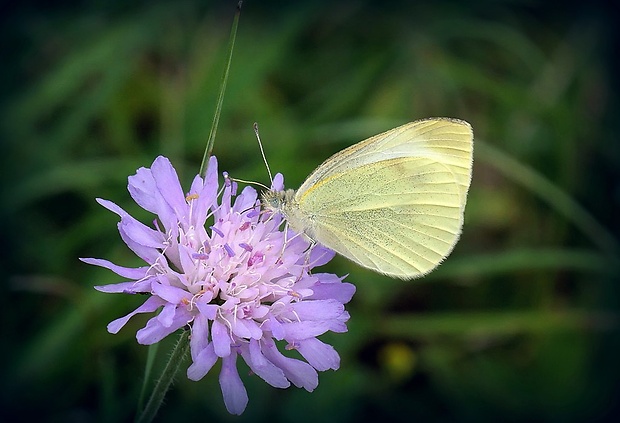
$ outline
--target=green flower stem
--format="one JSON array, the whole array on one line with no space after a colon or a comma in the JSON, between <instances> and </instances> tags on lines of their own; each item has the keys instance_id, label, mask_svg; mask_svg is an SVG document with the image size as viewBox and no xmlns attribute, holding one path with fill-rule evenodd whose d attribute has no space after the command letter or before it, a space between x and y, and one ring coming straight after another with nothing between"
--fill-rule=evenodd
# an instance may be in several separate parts
<instances>
[{"instance_id":1,"label":"green flower stem","mask_svg":"<svg viewBox=\"0 0 620 423\"><path fill-rule=\"evenodd\" d=\"M144 377L138 403L138 410L142 410L144 407L145 399L147 392L148 387L155 360L156 355L159 348L160 343L156 343L149 346L148 351L145 367Z\"/></svg>"},{"instance_id":2,"label":"green flower stem","mask_svg":"<svg viewBox=\"0 0 620 423\"><path fill-rule=\"evenodd\" d=\"M166 393L171 385L173 380L186 356L189 349L189 331L184 330L172 351L169 360L155 386L146 406L138 416L135 423L142 423L151 422L155 416L164 399Z\"/></svg>"},{"instance_id":3,"label":"green flower stem","mask_svg":"<svg viewBox=\"0 0 620 423\"><path fill-rule=\"evenodd\" d=\"M239 1L233 22L229 41L227 62L223 74L215 112L212 125L207 143L201 164L199 174L204 176L206 173L206 166L208 159L212 152L222 107L224 94L226 87L236 38L237 30L242 3L242 1Z\"/></svg>"}]
</instances>

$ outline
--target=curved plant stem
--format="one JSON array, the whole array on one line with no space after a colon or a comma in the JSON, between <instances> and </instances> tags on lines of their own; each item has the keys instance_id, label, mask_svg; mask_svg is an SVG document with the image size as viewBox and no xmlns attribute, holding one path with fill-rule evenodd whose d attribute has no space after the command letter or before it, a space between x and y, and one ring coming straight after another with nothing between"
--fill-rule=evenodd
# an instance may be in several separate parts
<instances>
[{"instance_id":1,"label":"curved plant stem","mask_svg":"<svg viewBox=\"0 0 620 423\"><path fill-rule=\"evenodd\" d=\"M203 175L207 172L205 167L212 152L222 107L223 100L228 78L237 31L242 2L240 1L237 6L237 11L234 18L232 26L228 48L228 55L224 72L223 74L212 125L205 150L199 171L199 175Z\"/></svg>"},{"instance_id":2,"label":"curved plant stem","mask_svg":"<svg viewBox=\"0 0 620 423\"><path fill-rule=\"evenodd\" d=\"M144 377L138 403L138 410L142 410L144 406L144 403L152 369L154 364L156 355L159 348L159 343L156 343L149 346L145 368Z\"/></svg>"},{"instance_id":3,"label":"curved plant stem","mask_svg":"<svg viewBox=\"0 0 620 423\"><path fill-rule=\"evenodd\" d=\"M183 331L178 341L172 351L169 360L155 386L146 406L136 418L136 423L142 423L151 422L154 418L158 410L162 403L165 396L189 349L189 331Z\"/></svg>"}]
</instances>

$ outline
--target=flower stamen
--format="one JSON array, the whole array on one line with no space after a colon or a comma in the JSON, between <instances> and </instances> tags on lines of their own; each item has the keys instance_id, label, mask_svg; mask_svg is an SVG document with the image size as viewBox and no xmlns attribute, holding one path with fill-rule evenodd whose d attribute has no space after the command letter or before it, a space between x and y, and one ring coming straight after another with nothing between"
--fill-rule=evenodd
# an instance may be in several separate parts
<instances>
[{"instance_id":1,"label":"flower stamen","mask_svg":"<svg viewBox=\"0 0 620 423\"><path fill-rule=\"evenodd\" d=\"M229 243L225 243L223 246L227 253L230 258L231 256L231 258L235 256L235 254L231 247L227 244Z\"/></svg>"},{"instance_id":2,"label":"flower stamen","mask_svg":"<svg viewBox=\"0 0 620 423\"><path fill-rule=\"evenodd\" d=\"M218 235L223 238L225 236L223 232L214 226L210 226L210 229Z\"/></svg>"}]
</instances>

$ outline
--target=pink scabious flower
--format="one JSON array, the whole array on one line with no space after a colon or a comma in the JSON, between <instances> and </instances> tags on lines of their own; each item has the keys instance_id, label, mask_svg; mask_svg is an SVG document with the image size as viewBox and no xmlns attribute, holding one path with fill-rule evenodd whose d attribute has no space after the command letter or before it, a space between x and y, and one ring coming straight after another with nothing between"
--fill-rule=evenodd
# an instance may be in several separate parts
<instances>
[{"instance_id":1,"label":"pink scabious flower","mask_svg":"<svg viewBox=\"0 0 620 423\"><path fill-rule=\"evenodd\" d=\"M239 354L254 373L274 387L285 388L292 384L312 392L318 385L318 371L339 368L340 357L333 347L316 338L327 331L346 332L349 315L343 307L355 293L355 287L333 274L310 272L315 267L326 263L335 255L332 251L317 245L312 246L305 237L281 229L282 217L262 211L255 189L247 187L237 196L237 184L226 177L224 186L219 190L216 158L211 156L205 178L195 176L188 194L184 194L175 170L167 158L159 156L149 168L141 168L129 178L128 189L133 199L143 208L157 215L152 227L143 224L112 202L97 198L99 204L120 216L118 227L122 239L147 265L137 268L122 267L102 259L86 258L81 261L109 269L130 281L94 288L105 293L149 294L147 300L134 311L110 323L107 331L117 333L135 314L161 311L136 333L139 344L153 344L184 326L191 330L190 345L192 363L186 372L189 379L198 380L205 376L218 359L222 360L219 381L227 410L233 414L242 414L248 402L247 393L235 365ZM282 341L285 350L296 350L305 361L284 355L275 342ZM283 190L283 176L277 174L271 189Z\"/></svg>"}]
</instances>

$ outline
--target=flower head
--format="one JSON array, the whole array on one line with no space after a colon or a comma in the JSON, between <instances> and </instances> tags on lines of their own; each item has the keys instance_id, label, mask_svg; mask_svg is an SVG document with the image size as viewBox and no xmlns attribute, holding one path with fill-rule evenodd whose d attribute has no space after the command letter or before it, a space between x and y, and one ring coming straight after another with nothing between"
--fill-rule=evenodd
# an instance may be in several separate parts
<instances>
[{"instance_id":1,"label":"flower head","mask_svg":"<svg viewBox=\"0 0 620 423\"><path fill-rule=\"evenodd\" d=\"M149 294L147 300L134 311L108 324L109 333L117 333L135 314L161 311L136 333L139 344L153 344L184 326L191 330L190 346L192 362L187 371L189 379L198 380L205 376L219 358L223 360L219 379L226 407L231 414L242 414L249 399L236 367L239 354L254 373L274 387L285 388L292 384L310 391L318 386L318 371L339 368L339 356L333 347L318 340L318 336L328 331L345 332L349 316L343 307L354 295L355 287L333 274L311 273L311 269L328 262L335 253L318 245L311 245L305 237L281 229L282 217L261 212L256 190L248 186L237 196L237 184L226 177L224 186L219 189L216 158L211 156L206 177L195 176L188 194L184 194L175 171L168 159L160 155L149 168L140 168L129 180L128 189L133 199L143 208L158 216L151 227L139 222L114 203L98 198L101 205L120 216L118 227L122 239L133 252L147 263L139 268L122 267L102 259L81 259L87 263L107 268L130 281L95 288L107 293ZM282 353L275 342L283 340L285 350L296 350L305 361ZM272 189L283 190L283 176L276 175Z\"/></svg>"}]
</instances>

